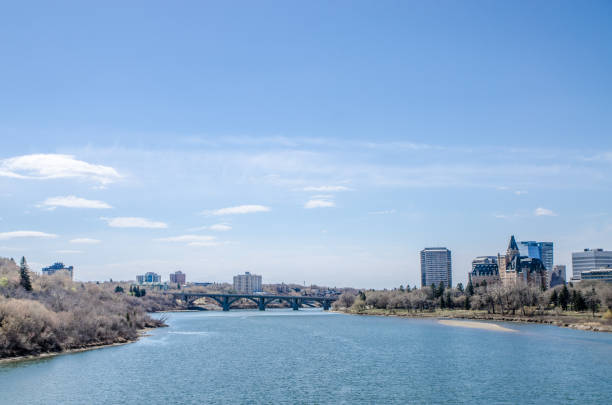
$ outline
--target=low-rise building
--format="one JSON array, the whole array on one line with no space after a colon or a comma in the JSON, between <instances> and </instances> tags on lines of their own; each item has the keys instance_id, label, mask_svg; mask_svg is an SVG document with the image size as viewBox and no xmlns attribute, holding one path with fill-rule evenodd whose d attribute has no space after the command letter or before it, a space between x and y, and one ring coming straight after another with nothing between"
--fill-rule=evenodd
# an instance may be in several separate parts
<instances>
[{"instance_id":1,"label":"low-rise building","mask_svg":"<svg viewBox=\"0 0 612 405\"><path fill-rule=\"evenodd\" d=\"M61 262L57 262L52 265L44 268L42 268L42 274L50 276L59 272L65 272L69 275L72 280L73 276L73 266L66 266Z\"/></svg>"},{"instance_id":2,"label":"low-rise building","mask_svg":"<svg viewBox=\"0 0 612 405\"><path fill-rule=\"evenodd\" d=\"M604 281L612 283L612 267L603 267L605 268L594 269L596 270L583 271L581 274L581 279L585 281L589 280L594 281Z\"/></svg>"},{"instance_id":3,"label":"low-rise building","mask_svg":"<svg viewBox=\"0 0 612 405\"><path fill-rule=\"evenodd\" d=\"M136 280L138 284L157 284L161 283L161 275L158 274L154 272L148 272L143 275L138 275L136 276Z\"/></svg>"},{"instance_id":4,"label":"low-rise building","mask_svg":"<svg viewBox=\"0 0 612 405\"><path fill-rule=\"evenodd\" d=\"M212 282L194 282L193 285L196 286L205 287L209 286L213 284Z\"/></svg>"},{"instance_id":5,"label":"low-rise building","mask_svg":"<svg viewBox=\"0 0 612 405\"><path fill-rule=\"evenodd\" d=\"M186 274L179 270L174 273L170 273L170 282L182 285L186 285Z\"/></svg>"},{"instance_id":6,"label":"low-rise building","mask_svg":"<svg viewBox=\"0 0 612 405\"><path fill-rule=\"evenodd\" d=\"M498 264L496 256L481 256L476 258L472 262L472 269L469 275L469 281L471 281L473 285L481 285L485 282L489 285L500 281Z\"/></svg>"},{"instance_id":7,"label":"low-rise building","mask_svg":"<svg viewBox=\"0 0 612 405\"><path fill-rule=\"evenodd\" d=\"M554 265L553 270L550 275L549 280L549 287L554 287L558 285L564 285L566 281L566 266L564 265Z\"/></svg>"},{"instance_id":8,"label":"low-rise building","mask_svg":"<svg viewBox=\"0 0 612 405\"><path fill-rule=\"evenodd\" d=\"M606 251L600 248L596 249L589 249L587 248L580 252L576 252L572 253L572 281L579 281L583 272L612 266L612 251Z\"/></svg>"},{"instance_id":9,"label":"low-rise building","mask_svg":"<svg viewBox=\"0 0 612 405\"><path fill-rule=\"evenodd\" d=\"M245 274L241 275L237 275L233 277L233 288L236 292L243 293L249 293L258 292L262 291L262 275L254 275L249 272L245 272Z\"/></svg>"}]
</instances>

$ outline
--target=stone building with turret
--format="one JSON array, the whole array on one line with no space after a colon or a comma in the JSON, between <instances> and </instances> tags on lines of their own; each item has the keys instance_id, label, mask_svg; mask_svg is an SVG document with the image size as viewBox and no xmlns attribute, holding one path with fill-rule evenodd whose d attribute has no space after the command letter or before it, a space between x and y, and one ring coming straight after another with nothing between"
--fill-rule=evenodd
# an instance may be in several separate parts
<instances>
[{"instance_id":1,"label":"stone building with turret","mask_svg":"<svg viewBox=\"0 0 612 405\"><path fill-rule=\"evenodd\" d=\"M514 236L512 235L505 255L498 255L499 276L503 285L511 285L521 281L534 286L541 287L547 287L547 272L543 263L540 259L521 256Z\"/></svg>"}]
</instances>

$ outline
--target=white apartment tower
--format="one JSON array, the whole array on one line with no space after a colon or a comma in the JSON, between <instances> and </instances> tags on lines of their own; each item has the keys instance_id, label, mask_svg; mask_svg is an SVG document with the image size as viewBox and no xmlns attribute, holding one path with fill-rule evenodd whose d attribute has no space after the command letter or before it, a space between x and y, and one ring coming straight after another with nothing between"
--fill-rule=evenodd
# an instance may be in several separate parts
<instances>
[{"instance_id":1,"label":"white apartment tower","mask_svg":"<svg viewBox=\"0 0 612 405\"><path fill-rule=\"evenodd\" d=\"M249 272L245 272L245 274L237 275L233 277L233 287L236 292L241 293L250 293L262 291L262 275L254 275Z\"/></svg>"},{"instance_id":2,"label":"white apartment tower","mask_svg":"<svg viewBox=\"0 0 612 405\"><path fill-rule=\"evenodd\" d=\"M452 287L452 275L451 252L450 250L444 247L435 247L431 248L425 248L420 252L421 266L421 287L427 287L433 284L437 286L441 283L443 283L445 287Z\"/></svg>"}]
</instances>

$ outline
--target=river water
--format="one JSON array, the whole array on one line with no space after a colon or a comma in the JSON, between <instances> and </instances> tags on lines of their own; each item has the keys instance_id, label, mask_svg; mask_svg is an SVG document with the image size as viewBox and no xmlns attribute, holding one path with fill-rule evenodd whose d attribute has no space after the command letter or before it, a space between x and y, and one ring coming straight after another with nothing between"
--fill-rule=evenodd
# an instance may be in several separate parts
<instances>
[{"instance_id":1,"label":"river water","mask_svg":"<svg viewBox=\"0 0 612 405\"><path fill-rule=\"evenodd\" d=\"M205 403L320 404L328 403L365 404L447 403L494 404L612 404L612 334L579 331L542 325L502 324L518 333L471 329L442 325L433 320L354 316L322 312L318 310L270 310L263 312L251 310L234 310L229 312L194 312L169 314L169 327L155 330L136 343L38 360L0 365L0 404L201 404Z\"/></svg>"}]
</instances>

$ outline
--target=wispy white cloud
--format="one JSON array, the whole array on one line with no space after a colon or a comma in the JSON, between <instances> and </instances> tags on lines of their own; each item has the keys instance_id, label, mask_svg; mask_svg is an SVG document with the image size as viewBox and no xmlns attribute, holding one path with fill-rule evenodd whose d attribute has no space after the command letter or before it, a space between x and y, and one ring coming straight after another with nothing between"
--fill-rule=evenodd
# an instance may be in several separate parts
<instances>
[{"instance_id":1,"label":"wispy white cloud","mask_svg":"<svg viewBox=\"0 0 612 405\"><path fill-rule=\"evenodd\" d=\"M302 189L303 191L316 192L334 192L347 191L351 190L351 189L345 186L341 186L337 185L335 186L329 185L325 185L323 186L311 186L305 187Z\"/></svg>"},{"instance_id":2,"label":"wispy white cloud","mask_svg":"<svg viewBox=\"0 0 612 405\"><path fill-rule=\"evenodd\" d=\"M188 246L197 247L209 247L218 246L219 244L218 242L214 241L210 241L206 242L192 242L188 243Z\"/></svg>"},{"instance_id":3,"label":"wispy white cloud","mask_svg":"<svg viewBox=\"0 0 612 405\"><path fill-rule=\"evenodd\" d=\"M304 204L304 208L308 209L319 208L326 208L335 207L335 202L327 199L311 199Z\"/></svg>"},{"instance_id":4,"label":"wispy white cloud","mask_svg":"<svg viewBox=\"0 0 612 405\"><path fill-rule=\"evenodd\" d=\"M72 243L77 244L97 244L101 242L100 240L91 238L74 238L76 239L72 239L68 242Z\"/></svg>"},{"instance_id":5,"label":"wispy white cloud","mask_svg":"<svg viewBox=\"0 0 612 405\"><path fill-rule=\"evenodd\" d=\"M113 207L105 202L97 200L89 200L71 195L69 196L51 197L42 202L41 206L52 208L58 207L77 208L106 209L109 209Z\"/></svg>"},{"instance_id":6,"label":"wispy white cloud","mask_svg":"<svg viewBox=\"0 0 612 405\"><path fill-rule=\"evenodd\" d=\"M189 246L200 247L208 247L220 245L219 244L214 236L204 235L195 235L190 234L186 235L182 235L170 237L162 238L158 238L154 240L162 242L181 243L185 243Z\"/></svg>"},{"instance_id":7,"label":"wispy white cloud","mask_svg":"<svg viewBox=\"0 0 612 405\"><path fill-rule=\"evenodd\" d=\"M182 235L155 239L156 241L167 242L208 242L214 240L215 238L214 236L204 235L197 235L189 234L187 235Z\"/></svg>"},{"instance_id":8,"label":"wispy white cloud","mask_svg":"<svg viewBox=\"0 0 612 405\"><path fill-rule=\"evenodd\" d=\"M228 231L232 229L233 228L229 225L225 224L220 223L222 224L215 224L210 226L209 229L215 231Z\"/></svg>"},{"instance_id":9,"label":"wispy white cloud","mask_svg":"<svg viewBox=\"0 0 612 405\"><path fill-rule=\"evenodd\" d=\"M78 250L57 250L56 253L63 254L78 254L83 253L82 251Z\"/></svg>"},{"instance_id":10,"label":"wispy white cloud","mask_svg":"<svg viewBox=\"0 0 612 405\"><path fill-rule=\"evenodd\" d=\"M539 207L535 209L534 214L536 216L557 216L557 214L551 210L545 208Z\"/></svg>"},{"instance_id":11,"label":"wispy white cloud","mask_svg":"<svg viewBox=\"0 0 612 405\"><path fill-rule=\"evenodd\" d=\"M21 230L19 231L4 232L0 233L0 240L5 240L19 238L55 238L58 236L55 234L48 233L37 231Z\"/></svg>"},{"instance_id":12,"label":"wispy white cloud","mask_svg":"<svg viewBox=\"0 0 612 405\"><path fill-rule=\"evenodd\" d=\"M239 206L228 207L210 211L204 211L202 214L219 216L224 215L245 214L262 212L266 212L271 211L269 207L261 205L241 205Z\"/></svg>"},{"instance_id":13,"label":"wispy white cloud","mask_svg":"<svg viewBox=\"0 0 612 405\"><path fill-rule=\"evenodd\" d=\"M514 194L517 195L521 195L528 194L528 191L524 190L518 190L514 191Z\"/></svg>"},{"instance_id":14,"label":"wispy white cloud","mask_svg":"<svg viewBox=\"0 0 612 405\"><path fill-rule=\"evenodd\" d=\"M208 230L211 230L219 232L220 231L228 231L232 229L232 226L228 224L222 223L218 224L216 224L208 226L208 225L204 226L200 226L196 227L188 228L187 231L192 232L196 232Z\"/></svg>"},{"instance_id":15,"label":"wispy white cloud","mask_svg":"<svg viewBox=\"0 0 612 405\"><path fill-rule=\"evenodd\" d=\"M604 152L587 156L582 156L582 160L589 162L594 161L612 161L612 151L606 151Z\"/></svg>"},{"instance_id":16,"label":"wispy white cloud","mask_svg":"<svg viewBox=\"0 0 612 405\"><path fill-rule=\"evenodd\" d=\"M374 215L384 215L395 214L397 211L395 209L391 209L389 210L385 210L369 212L369 214Z\"/></svg>"},{"instance_id":17,"label":"wispy white cloud","mask_svg":"<svg viewBox=\"0 0 612 405\"><path fill-rule=\"evenodd\" d=\"M166 223L158 221L154 221L146 218L138 217L126 217L104 218L100 218L106 221L110 227L123 228L166 228L168 227Z\"/></svg>"},{"instance_id":18,"label":"wispy white cloud","mask_svg":"<svg viewBox=\"0 0 612 405\"><path fill-rule=\"evenodd\" d=\"M98 165L75 159L73 155L55 154L29 154L6 159L0 161L0 176L22 179L45 179L76 178L90 180L101 183L103 185L114 182L122 176L113 168L108 166Z\"/></svg>"}]
</instances>

